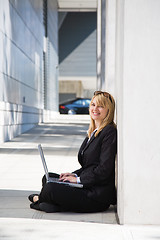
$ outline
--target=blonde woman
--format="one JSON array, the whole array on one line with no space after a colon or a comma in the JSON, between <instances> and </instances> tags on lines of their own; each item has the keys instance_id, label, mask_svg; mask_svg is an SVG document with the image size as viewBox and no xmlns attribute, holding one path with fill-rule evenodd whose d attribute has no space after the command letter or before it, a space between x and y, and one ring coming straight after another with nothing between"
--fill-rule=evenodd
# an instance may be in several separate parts
<instances>
[{"instance_id":1,"label":"blonde woman","mask_svg":"<svg viewBox=\"0 0 160 240\"><path fill-rule=\"evenodd\" d=\"M81 166L81 168L71 173L62 173L59 175L54 173L50 173L50 177L58 177L62 181L67 181L75 183L83 183L83 188L70 187L66 185L54 183L46 183L46 179L44 175L42 182L43 187L39 195L33 194L29 196L29 200L32 202L30 206L31 208L47 212L67 211L80 212L94 212L105 211L111 204L116 205L115 172L115 158L117 150L117 133L116 126L114 123L115 102L113 97L108 92L96 91L91 101L89 109L91 120L87 136L84 140L79 150L78 156L78 160Z\"/></svg>"}]
</instances>

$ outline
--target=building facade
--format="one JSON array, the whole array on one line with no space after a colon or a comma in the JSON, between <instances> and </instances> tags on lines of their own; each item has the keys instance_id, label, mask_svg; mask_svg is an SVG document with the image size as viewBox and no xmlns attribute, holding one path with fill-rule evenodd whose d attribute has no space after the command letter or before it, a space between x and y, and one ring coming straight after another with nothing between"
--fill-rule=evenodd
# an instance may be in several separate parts
<instances>
[{"instance_id":1,"label":"building facade","mask_svg":"<svg viewBox=\"0 0 160 240\"><path fill-rule=\"evenodd\" d=\"M22 1L6 0L8 1L0 0L0 49L1 47L0 63L0 142L6 141L11 139L17 135L31 128L36 124L43 121L48 116L49 112L58 112L58 37L57 33L58 29L58 21L57 2L51 0L46 1L44 0L34 1L26 0Z\"/></svg>"},{"instance_id":2,"label":"building facade","mask_svg":"<svg viewBox=\"0 0 160 240\"><path fill-rule=\"evenodd\" d=\"M96 48L96 41L97 35L96 31L97 27L97 12L69 12L65 13L65 17L62 22L59 29L59 83L60 101L62 99L72 98L73 96L78 97L92 97L93 93L96 88L97 69ZM64 14L64 12L59 12L59 22Z\"/></svg>"}]
</instances>

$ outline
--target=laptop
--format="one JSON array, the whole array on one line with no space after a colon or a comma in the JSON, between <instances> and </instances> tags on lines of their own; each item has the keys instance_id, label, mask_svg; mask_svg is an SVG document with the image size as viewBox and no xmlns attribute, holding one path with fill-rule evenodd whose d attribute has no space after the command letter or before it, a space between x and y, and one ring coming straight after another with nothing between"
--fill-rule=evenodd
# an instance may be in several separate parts
<instances>
[{"instance_id":1,"label":"laptop","mask_svg":"<svg viewBox=\"0 0 160 240\"><path fill-rule=\"evenodd\" d=\"M48 169L47 166L43 151L41 144L40 145L39 143L38 148L41 158L42 162L45 173L46 179L48 184L48 182L52 182L56 183L55 182L59 184L63 184L67 185L71 187L83 188L83 184L77 183L64 182L59 180L59 178L57 178L49 177Z\"/></svg>"}]
</instances>

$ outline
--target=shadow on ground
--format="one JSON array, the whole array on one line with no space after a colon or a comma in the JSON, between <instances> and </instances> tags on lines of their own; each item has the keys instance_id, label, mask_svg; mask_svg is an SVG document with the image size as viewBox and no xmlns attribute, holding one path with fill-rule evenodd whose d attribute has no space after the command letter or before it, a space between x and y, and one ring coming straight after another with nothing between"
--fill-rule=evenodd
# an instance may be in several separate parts
<instances>
[{"instance_id":1,"label":"shadow on ground","mask_svg":"<svg viewBox=\"0 0 160 240\"><path fill-rule=\"evenodd\" d=\"M11 190L0 190L0 200L1 204L0 209L0 218L21 218L36 219L55 220L66 221L87 222L115 224L116 223L115 212L114 207L112 206L106 211L102 213L72 213L68 212L58 213L45 213L43 212L30 209L30 203L27 196L34 192L33 191Z\"/></svg>"}]
</instances>

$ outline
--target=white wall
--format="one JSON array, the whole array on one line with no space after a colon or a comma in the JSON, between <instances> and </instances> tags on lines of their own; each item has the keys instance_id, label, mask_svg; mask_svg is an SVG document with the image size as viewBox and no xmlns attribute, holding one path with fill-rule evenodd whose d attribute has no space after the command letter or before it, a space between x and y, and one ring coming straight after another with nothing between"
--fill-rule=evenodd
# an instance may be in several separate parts
<instances>
[{"instance_id":1,"label":"white wall","mask_svg":"<svg viewBox=\"0 0 160 240\"><path fill-rule=\"evenodd\" d=\"M48 11L47 16L48 20L47 29L48 27L47 48L46 52L47 56L47 63L46 61L47 67L47 77L46 82L47 80L47 84L46 97L45 95L46 101L46 110L54 111L55 112L59 111L59 106L58 108L59 102L59 97L58 99L59 94L59 90L58 73L59 69L58 68L58 21L57 2L54 0L48 0Z\"/></svg>"},{"instance_id":2,"label":"white wall","mask_svg":"<svg viewBox=\"0 0 160 240\"><path fill-rule=\"evenodd\" d=\"M1 51L0 58L0 130L0 142L8 140L32 127L37 123L42 120L42 113L41 109L43 108L42 92L43 70L42 72L43 56L43 6L42 1L34 1L24 0L22 5L21 0L16 1L0 0L0 47Z\"/></svg>"},{"instance_id":3,"label":"white wall","mask_svg":"<svg viewBox=\"0 0 160 240\"><path fill-rule=\"evenodd\" d=\"M43 121L44 98L47 103L46 106L46 110L54 111L58 111L58 40L58 25L57 0L48 0L48 22L47 26L48 30L47 48L46 57L47 72L45 80L47 87L45 94L44 91L44 64L43 60L44 42L43 4L43 0L0 0L0 47L1 51L0 58L0 135L0 143L11 139L17 135L33 127L38 123ZM45 112L45 118L47 117L46 111Z\"/></svg>"},{"instance_id":4,"label":"white wall","mask_svg":"<svg viewBox=\"0 0 160 240\"><path fill-rule=\"evenodd\" d=\"M160 177L159 171L160 167L160 126L159 122L160 114L160 109L159 105L160 101L160 72L159 68L160 60L160 0L119 0L117 3L117 19L116 42L116 70L117 92L117 103L118 143L119 147L118 152L118 213L121 224L160 224L160 193L159 189Z\"/></svg>"},{"instance_id":5,"label":"white wall","mask_svg":"<svg viewBox=\"0 0 160 240\"><path fill-rule=\"evenodd\" d=\"M115 98L115 36L116 30L115 32L116 22L116 0L106 0L106 32L105 30L106 38L105 57L105 78L106 80L104 85L106 90L112 94Z\"/></svg>"}]
</instances>

